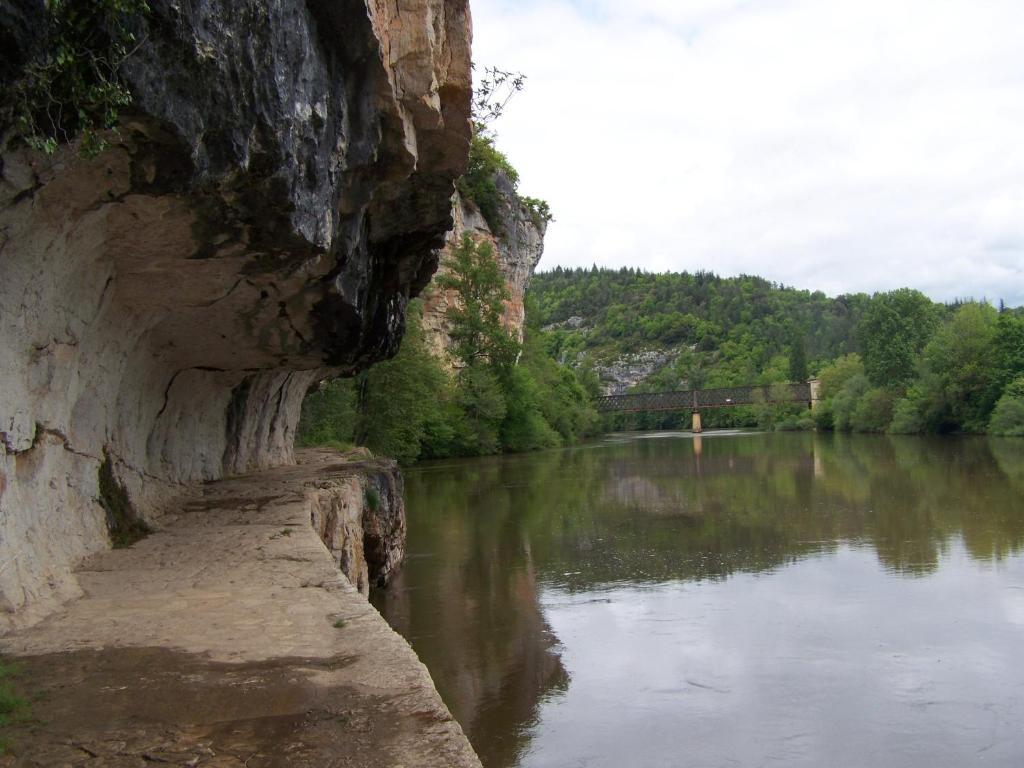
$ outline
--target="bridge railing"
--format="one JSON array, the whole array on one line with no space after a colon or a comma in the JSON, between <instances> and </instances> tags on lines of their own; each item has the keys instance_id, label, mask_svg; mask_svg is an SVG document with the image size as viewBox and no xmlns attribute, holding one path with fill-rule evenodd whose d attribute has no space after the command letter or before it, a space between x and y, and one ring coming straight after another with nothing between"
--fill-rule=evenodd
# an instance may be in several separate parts
<instances>
[{"instance_id":1,"label":"bridge railing","mask_svg":"<svg viewBox=\"0 0 1024 768\"><path fill-rule=\"evenodd\" d=\"M596 409L601 412L624 412L682 410L691 410L759 404L804 403L810 404L812 399L811 385L807 383L780 384L650 393L632 393L599 397L594 400Z\"/></svg>"}]
</instances>

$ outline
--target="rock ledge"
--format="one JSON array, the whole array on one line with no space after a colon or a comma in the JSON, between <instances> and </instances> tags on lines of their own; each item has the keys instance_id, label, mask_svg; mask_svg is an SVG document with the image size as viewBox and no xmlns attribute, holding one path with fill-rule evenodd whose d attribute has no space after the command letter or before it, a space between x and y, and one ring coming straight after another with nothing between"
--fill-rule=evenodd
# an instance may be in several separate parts
<instances>
[{"instance_id":1,"label":"rock ledge","mask_svg":"<svg viewBox=\"0 0 1024 768\"><path fill-rule=\"evenodd\" d=\"M463 733L439 698L426 670L409 647L338 570L337 561L310 524L328 488L347 489L358 478L369 487L388 469L343 461L334 453L300 453L301 464L211 483L166 519L164 528L130 548L93 555L76 574L86 594L43 621L0 640L0 652L17 658L21 678L38 696L32 719L10 735L14 766L131 766L157 764L227 768L282 766L397 766L479 768L479 762ZM345 490L336 499L355 501Z\"/></svg>"}]
</instances>

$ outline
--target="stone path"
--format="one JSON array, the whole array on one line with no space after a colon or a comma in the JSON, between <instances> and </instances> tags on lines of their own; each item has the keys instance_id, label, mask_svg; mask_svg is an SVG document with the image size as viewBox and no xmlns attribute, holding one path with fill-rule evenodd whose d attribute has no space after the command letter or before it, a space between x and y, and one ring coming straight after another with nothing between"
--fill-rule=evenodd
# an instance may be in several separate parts
<instances>
[{"instance_id":1,"label":"stone path","mask_svg":"<svg viewBox=\"0 0 1024 768\"><path fill-rule=\"evenodd\" d=\"M0 653L16 662L18 683L32 696L32 719L7 734L10 750L0 766L101 766L152 768L159 765L217 768L308 767L480 767L458 724L452 719L415 654L338 571L327 549L310 526L310 508L303 489L332 468L316 464L278 469L210 484L161 530L128 549L103 553L87 561L77 575L86 595L34 627L0 639Z\"/></svg>"}]
</instances>

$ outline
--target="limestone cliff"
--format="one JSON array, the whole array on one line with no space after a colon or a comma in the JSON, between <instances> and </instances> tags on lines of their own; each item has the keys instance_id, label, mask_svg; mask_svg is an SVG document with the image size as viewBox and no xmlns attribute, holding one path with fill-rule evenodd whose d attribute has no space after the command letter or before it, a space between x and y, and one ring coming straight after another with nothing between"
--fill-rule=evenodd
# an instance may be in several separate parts
<instances>
[{"instance_id":1,"label":"limestone cliff","mask_svg":"<svg viewBox=\"0 0 1024 768\"><path fill-rule=\"evenodd\" d=\"M454 225L439 256L440 267L437 274L443 273L445 259L467 233L477 241L489 241L493 246L496 259L506 282L511 299L506 303L504 325L522 342L525 321L525 295L534 270L542 256L547 222L534 216L528 207L521 202L512 184L504 174L500 172L495 175L500 201L499 210L500 222L497 233L492 230L476 205L456 194L453 206ZM433 283L425 290L423 321L426 341L434 354L441 359L446 359L446 351L451 347L446 315L448 309L456 299L452 291L441 289Z\"/></svg>"},{"instance_id":2,"label":"limestone cliff","mask_svg":"<svg viewBox=\"0 0 1024 768\"><path fill-rule=\"evenodd\" d=\"M463 172L469 139L470 23L467 0L409 0L398 5L374 0L286 0L270 4L255 0L150 0L138 47L122 71L134 98L106 152L88 161L67 145L50 157L4 144L0 170L0 630L30 623L81 590L70 569L84 556L108 546L108 527L126 515L158 520L164 501L196 482L292 461L292 441L302 399L310 382L330 372L350 372L393 354L402 335L406 303L429 282L451 219L452 182ZM6 47L0 82L5 91L37 52L46 11L42 0L15 0L0 13L0 39Z\"/></svg>"}]
</instances>

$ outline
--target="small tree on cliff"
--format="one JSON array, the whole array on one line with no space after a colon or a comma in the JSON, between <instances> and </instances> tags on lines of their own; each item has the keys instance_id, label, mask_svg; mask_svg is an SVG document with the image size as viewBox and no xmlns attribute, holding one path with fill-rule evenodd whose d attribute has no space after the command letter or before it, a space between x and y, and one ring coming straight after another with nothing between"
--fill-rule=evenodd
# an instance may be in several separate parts
<instances>
[{"instance_id":1,"label":"small tree on cliff","mask_svg":"<svg viewBox=\"0 0 1024 768\"><path fill-rule=\"evenodd\" d=\"M514 364L519 351L519 346L502 324L505 304L510 295L494 256L493 247L487 242L474 243L470 235L465 235L446 265L446 273L436 279L441 288L455 292L457 300L448 310L447 316L450 326L449 334L452 341L452 354L461 368L466 369L481 364L490 364L501 369Z\"/></svg>"},{"instance_id":2,"label":"small tree on cliff","mask_svg":"<svg viewBox=\"0 0 1024 768\"><path fill-rule=\"evenodd\" d=\"M457 181L458 191L464 201L470 201L478 207L493 234L504 236L501 209L508 192L499 190L498 176L503 175L511 186L513 195L538 228L553 220L548 203L536 198L522 196L518 192L519 175L505 154L495 147L496 137L492 125L503 113L510 99L524 88L526 78L525 74L502 70L496 67L486 67L481 76L475 77L471 114L473 131L465 174Z\"/></svg>"}]
</instances>

